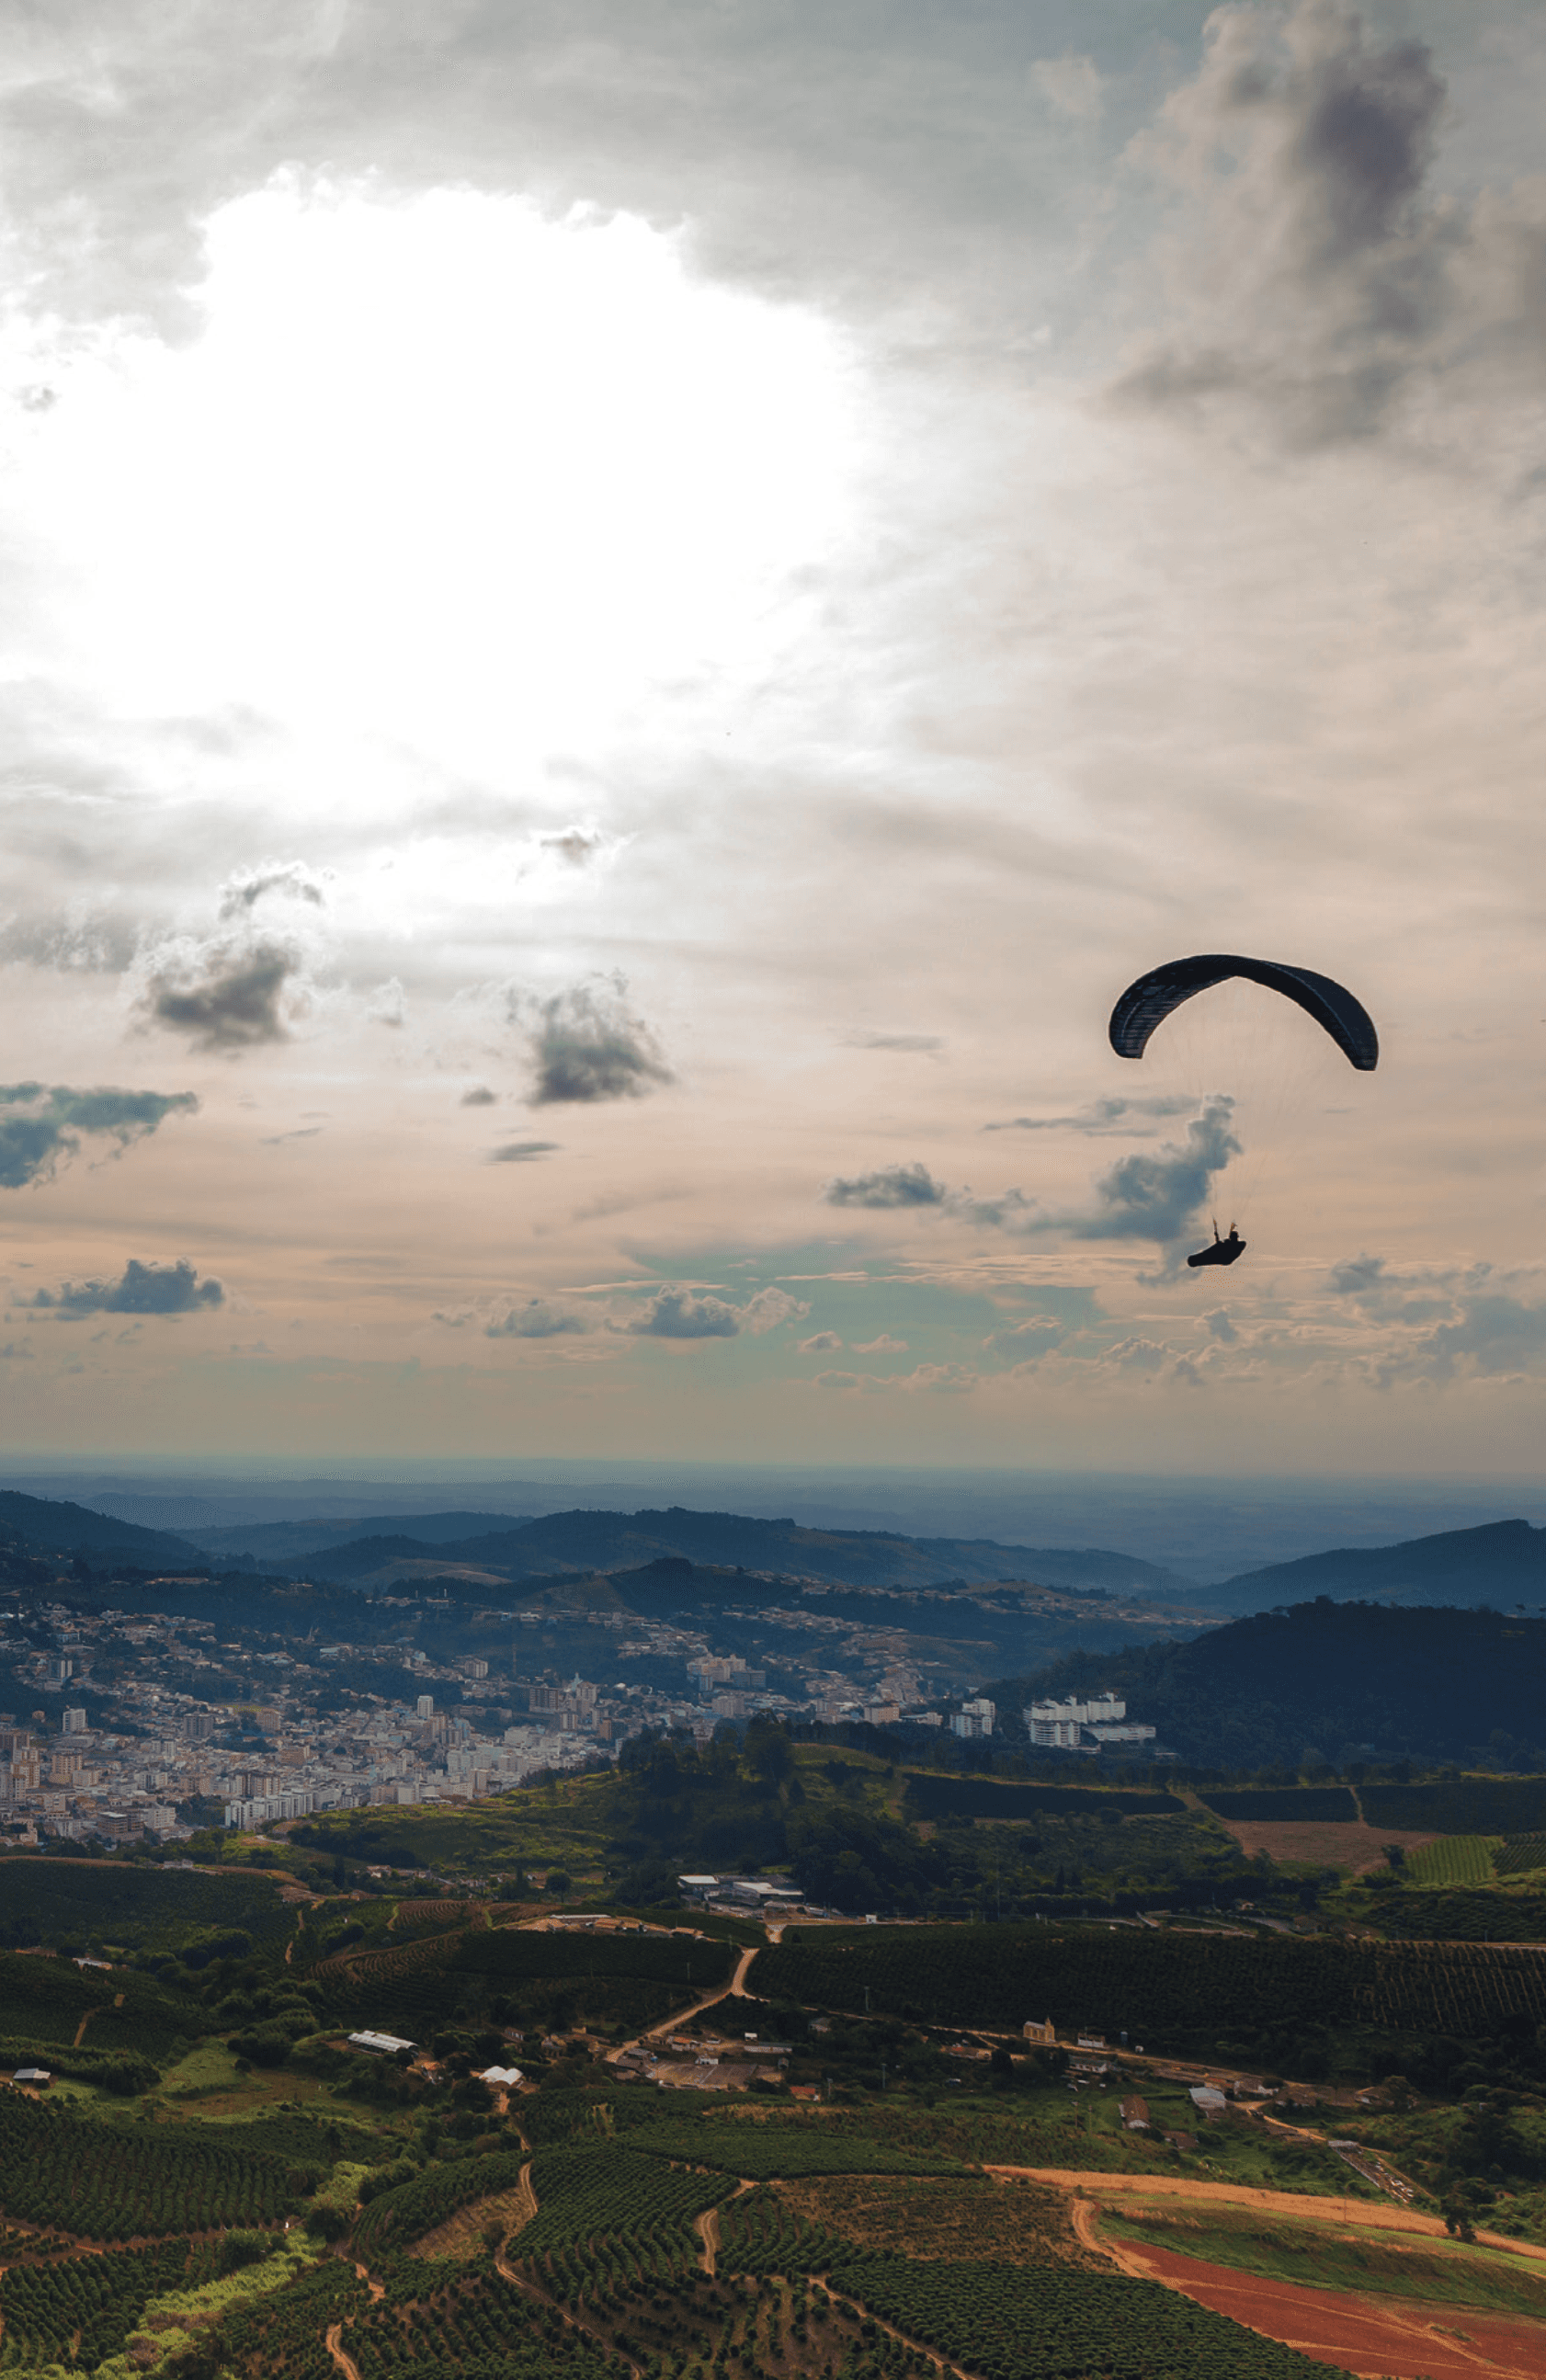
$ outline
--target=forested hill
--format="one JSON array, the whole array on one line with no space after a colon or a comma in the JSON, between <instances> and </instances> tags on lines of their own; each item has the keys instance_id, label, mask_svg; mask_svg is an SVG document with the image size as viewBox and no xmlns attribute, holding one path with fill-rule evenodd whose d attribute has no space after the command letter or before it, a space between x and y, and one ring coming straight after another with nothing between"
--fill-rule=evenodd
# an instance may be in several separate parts
<instances>
[{"instance_id":1,"label":"forested hill","mask_svg":"<svg viewBox=\"0 0 1546 2380\"><path fill-rule=\"evenodd\" d=\"M284 1565L318 1579L362 1581L426 1563L443 1568L452 1562L497 1573L511 1580L633 1570L664 1557L707 1566L755 1570L847 1585L918 1586L957 1581L977 1584L1004 1579L1190 1602L1194 1592L1189 1582L1137 1558L1096 1549L1035 1548L982 1540L915 1538L898 1534L806 1528L791 1519L770 1520L673 1508L626 1514L582 1510L553 1514L510 1528L441 1542L416 1538L410 1519L391 1533L311 1552Z\"/></svg>"},{"instance_id":2,"label":"forested hill","mask_svg":"<svg viewBox=\"0 0 1546 2380\"><path fill-rule=\"evenodd\" d=\"M106 1557L146 1569L207 1568L207 1557L183 1537L104 1515L74 1502L41 1499L13 1490L0 1490L0 1545L24 1552L82 1553L94 1563Z\"/></svg>"},{"instance_id":3,"label":"forested hill","mask_svg":"<svg viewBox=\"0 0 1546 2380\"><path fill-rule=\"evenodd\" d=\"M1146 1645L1112 1657L1075 1655L1033 1676L987 1689L999 1705L1017 1710L1032 1693L1057 1695L1105 1684L1127 1696L1129 1718L1154 1724L1162 1744L1201 1766L1248 1767L1300 1763L1313 1751L1335 1765L1357 1759L1442 1761L1477 1759L1509 1767L1546 1769L1546 1620L1475 1609L1394 1608L1323 1600L1238 1620L1185 1644Z\"/></svg>"},{"instance_id":4,"label":"forested hill","mask_svg":"<svg viewBox=\"0 0 1546 2380\"><path fill-rule=\"evenodd\" d=\"M1330 1596L1338 1599L1395 1599L1407 1605L1540 1607L1546 1604L1546 1528L1535 1529L1523 1520L1510 1520L1372 1548L1336 1549L1241 1574L1218 1586L1196 1591L1193 1600L1203 1609L1245 1612Z\"/></svg>"}]
</instances>

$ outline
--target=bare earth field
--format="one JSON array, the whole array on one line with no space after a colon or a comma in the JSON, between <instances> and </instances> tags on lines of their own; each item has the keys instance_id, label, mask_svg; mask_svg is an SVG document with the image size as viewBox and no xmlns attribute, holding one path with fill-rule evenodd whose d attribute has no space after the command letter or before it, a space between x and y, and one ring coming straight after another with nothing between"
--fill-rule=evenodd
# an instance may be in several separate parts
<instances>
[{"instance_id":1,"label":"bare earth field","mask_svg":"<svg viewBox=\"0 0 1546 2380\"><path fill-rule=\"evenodd\" d=\"M1384 1846L1398 1843L1410 1855L1439 1839L1434 1833L1373 1828L1360 1822L1323 1823L1295 1821L1255 1821L1222 1819L1222 1823L1249 1858L1264 1850L1274 1861L1298 1861L1340 1868L1356 1875L1384 1864Z\"/></svg>"},{"instance_id":2,"label":"bare earth field","mask_svg":"<svg viewBox=\"0 0 1546 2380\"><path fill-rule=\"evenodd\" d=\"M1211 2309L1335 2368L1378 2380L1472 2380L1483 2371L1501 2380L1539 2380L1546 2368L1546 2325L1443 2305L1432 2306L1314 2289L1213 2266L1166 2249L1145 2245L1137 2250L1125 2246L1123 2261L1131 2272L1145 2271Z\"/></svg>"}]
</instances>

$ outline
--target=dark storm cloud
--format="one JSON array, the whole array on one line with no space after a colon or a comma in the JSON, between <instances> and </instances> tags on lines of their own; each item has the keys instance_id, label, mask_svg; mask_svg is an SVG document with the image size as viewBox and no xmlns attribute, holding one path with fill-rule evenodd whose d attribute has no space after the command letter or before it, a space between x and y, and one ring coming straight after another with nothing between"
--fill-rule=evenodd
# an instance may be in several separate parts
<instances>
[{"instance_id":1,"label":"dark storm cloud","mask_svg":"<svg viewBox=\"0 0 1546 2380\"><path fill-rule=\"evenodd\" d=\"M537 1340L587 1333L595 1325L581 1314L554 1307L545 1299L534 1297L522 1305L512 1306L491 1318L485 1327L485 1335L490 1338L511 1337Z\"/></svg>"},{"instance_id":2,"label":"dark storm cloud","mask_svg":"<svg viewBox=\"0 0 1546 2380\"><path fill-rule=\"evenodd\" d=\"M78 1090L66 1087L23 1083L0 1087L0 1187L14 1188L50 1179L79 1154L83 1141L93 1139L107 1144L111 1154L119 1154L154 1132L169 1114L197 1112L199 1101L191 1092L173 1095L105 1088Z\"/></svg>"},{"instance_id":3,"label":"dark storm cloud","mask_svg":"<svg viewBox=\"0 0 1546 2380\"><path fill-rule=\"evenodd\" d=\"M166 1267L130 1258L118 1281L66 1282L58 1291L39 1290L33 1296L15 1301L21 1305L54 1311L66 1319L103 1313L140 1316L174 1316L218 1307L225 1301L223 1284L213 1278L199 1279L195 1267L185 1259Z\"/></svg>"},{"instance_id":4,"label":"dark storm cloud","mask_svg":"<svg viewBox=\"0 0 1546 2380\"><path fill-rule=\"evenodd\" d=\"M598 1103L639 1098L674 1079L647 1025L626 1004L624 980L619 977L608 982L577 986L538 1003L530 1040L537 1075L528 1104Z\"/></svg>"},{"instance_id":5,"label":"dark storm cloud","mask_svg":"<svg viewBox=\"0 0 1546 2380\"><path fill-rule=\"evenodd\" d=\"M186 1036L194 1050L232 1052L290 1039L297 988L305 969L299 948L285 940L260 940L169 946L151 959L138 1010L145 1021Z\"/></svg>"},{"instance_id":6,"label":"dark storm cloud","mask_svg":"<svg viewBox=\"0 0 1546 2380\"><path fill-rule=\"evenodd\" d=\"M943 1206L950 1196L945 1184L935 1180L922 1163L897 1164L852 1179L833 1177L824 1186L821 1196L825 1203L839 1207L889 1209Z\"/></svg>"}]
</instances>

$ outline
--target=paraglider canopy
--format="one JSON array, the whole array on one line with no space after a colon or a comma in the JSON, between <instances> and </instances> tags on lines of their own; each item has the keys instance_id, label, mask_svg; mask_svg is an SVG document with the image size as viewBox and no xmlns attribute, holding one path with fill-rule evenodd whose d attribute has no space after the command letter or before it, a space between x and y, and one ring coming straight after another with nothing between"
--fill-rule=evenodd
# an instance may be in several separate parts
<instances>
[{"instance_id":1,"label":"paraglider canopy","mask_svg":"<svg viewBox=\"0 0 1546 2380\"><path fill-rule=\"evenodd\" d=\"M1170 962L1141 977L1123 992L1113 1010L1108 1030L1112 1048L1123 1058L1141 1060L1154 1031L1177 1008L1198 993L1232 978L1246 978L1295 1002L1323 1028L1358 1071L1373 1071L1378 1064L1379 1046L1374 1024L1356 996L1335 980L1305 968L1238 955L1200 954Z\"/></svg>"}]
</instances>

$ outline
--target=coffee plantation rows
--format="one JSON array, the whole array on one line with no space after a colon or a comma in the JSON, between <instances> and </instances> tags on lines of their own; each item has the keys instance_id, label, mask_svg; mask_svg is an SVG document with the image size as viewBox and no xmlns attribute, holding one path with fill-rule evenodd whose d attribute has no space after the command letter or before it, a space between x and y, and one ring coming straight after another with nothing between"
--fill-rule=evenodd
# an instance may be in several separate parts
<instances>
[{"instance_id":1,"label":"coffee plantation rows","mask_svg":"<svg viewBox=\"0 0 1546 2380\"><path fill-rule=\"evenodd\" d=\"M1367 1822L1372 1827L1459 1834L1509 1834L1546 1828L1546 1778L1507 1779L1476 1778L1418 1785L1380 1784L1360 1786L1359 1795Z\"/></svg>"},{"instance_id":2,"label":"coffee plantation rows","mask_svg":"<svg viewBox=\"0 0 1546 2380\"><path fill-rule=\"evenodd\" d=\"M888 2144L864 2131L807 2119L774 2120L755 2125L712 2118L693 2122L667 2122L628 2131L629 2146L655 2157L690 2159L754 2180L864 2172L929 2175L960 2171L956 2159L932 2152Z\"/></svg>"},{"instance_id":3,"label":"coffee plantation rows","mask_svg":"<svg viewBox=\"0 0 1546 2380\"><path fill-rule=\"evenodd\" d=\"M1415 1943L1487 1945L1503 1943L1546 1944L1546 1897L1538 1893L1504 1894L1496 1891L1433 1888L1390 1896L1390 1909L1383 1912L1391 1932L1412 1937Z\"/></svg>"},{"instance_id":4,"label":"coffee plantation rows","mask_svg":"<svg viewBox=\"0 0 1546 2380\"><path fill-rule=\"evenodd\" d=\"M1199 1796L1206 1807L1226 1819L1239 1821L1280 1821L1359 1823L1359 1811L1351 1791L1346 1786L1321 1788L1207 1790Z\"/></svg>"},{"instance_id":5,"label":"coffee plantation rows","mask_svg":"<svg viewBox=\"0 0 1546 2380\"><path fill-rule=\"evenodd\" d=\"M561 2278L576 2285L587 2272L635 2265L664 2277L689 2269L697 2262L697 2246L691 2228L693 2218L727 2197L735 2185L722 2176L660 2165L629 2146L547 2149L535 2160L531 2173L537 2211L511 2244L510 2253L526 2265L539 2258L563 2258Z\"/></svg>"},{"instance_id":6,"label":"coffee plantation rows","mask_svg":"<svg viewBox=\"0 0 1546 2380\"><path fill-rule=\"evenodd\" d=\"M460 2271L436 2287L433 2280L419 2285L423 2293L410 2297L390 2284L384 2300L352 2320L342 2342L362 2380L422 2380L423 2374L455 2374L457 2380L618 2380L620 2366L599 2343L513 2283L485 2268L466 2277ZM248 2364L254 2380L268 2380L265 2365Z\"/></svg>"},{"instance_id":7,"label":"coffee plantation rows","mask_svg":"<svg viewBox=\"0 0 1546 2380\"><path fill-rule=\"evenodd\" d=\"M1403 1881L1425 1888L1480 1885L1491 1882L1494 1874L1492 1846L1489 1838L1475 1836L1443 1837L1408 1855L1402 1871Z\"/></svg>"},{"instance_id":8,"label":"coffee plantation rows","mask_svg":"<svg viewBox=\"0 0 1546 2380\"><path fill-rule=\"evenodd\" d=\"M913 1774L907 1784L907 1806L910 1816L931 1821L952 1815L1011 1820L1037 1815L1169 1815L1181 1814L1188 1805L1169 1793L996 1781L987 1779Z\"/></svg>"},{"instance_id":9,"label":"coffee plantation rows","mask_svg":"<svg viewBox=\"0 0 1546 2380\"><path fill-rule=\"evenodd\" d=\"M130 1949L175 1952L215 1937L240 1933L247 1947L279 1947L294 1925L293 1913L281 1900L275 1877L250 1870L144 1868L111 1862L13 1854L0 1861L0 1901L5 1942L18 1945L60 1938L81 1947L93 1940Z\"/></svg>"},{"instance_id":10,"label":"coffee plantation rows","mask_svg":"<svg viewBox=\"0 0 1546 2380\"><path fill-rule=\"evenodd\" d=\"M70 2257L49 2264L15 2266L0 2276L0 2313L4 2322L4 2349L0 2355L0 2371L77 2363L88 2371L122 2350L150 2300L168 2291L215 2277L219 2267L216 2250L175 2239L151 2248Z\"/></svg>"},{"instance_id":11,"label":"coffee plantation rows","mask_svg":"<svg viewBox=\"0 0 1546 2380\"><path fill-rule=\"evenodd\" d=\"M221 2325L218 2344L222 2362L247 2380L338 2380L338 2372L326 2343L329 2326L350 2320L370 2305L369 2292L350 2262L330 2258L284 2288L227 2313Z\"/></svg>"},{"instance_id":12,"label":"coffee plantation rows","mask_svg":"<svg viewBox=\"0 0 1546 2380\"><path fill-rule=\"evenodd\" d=\"M91 2049L137 2055L160 2063L206 2022L198 2004L176 1998L148 1977L125 1970L79 1970L67 1959L0 1953L0 2037L38 2045L72 2045L84 2019L89 2019L87 2038Z\"/></svg>"},{"instance_id":13,"label":"coffee plantation rows","mask_svg":"<svg viewBox=\"0 0 1546 2380\"><path fill-rule=\"evenodd\" d=\"M779 2192L764 2186L735 2198L720 2209L719 2263L720 2271L755 2276L821 2273L852 2251L852 2244L836 2232L809 2221L787 2204Z\"/></svg>"},{"instance_id":14,"label":"coffee plantation rows","mask_svg":"<svg viewBox=\"0 0 1546 2380\"><path fill-rule=\"evenodd\" d=\"M1546 1833L1535 1832L1507 1838L1493 1853L1493 1866L1497 1876L1523 1873L1546 1866Z\"/></svg>"},{"instance_id":15,"label":"coffee plantation rows","mask_svg":"<svg viewBox=\"0 0 1546 2380\"><path fill-rule=\"evenodd\" d=\"M477 2156L434 2168L420 2178L386 2192L368 2205L356 2230L356 2244L362 2257L404 2250L474 2200L516 2186L525 2161L522 2153L512 2151Z\"/></svg>"},{"instance_id":16,"label":"coffee plantation rows","mask_svg":"<svg viewBox=\"0 0 1546 2380\"><path fill-rule=\"evenodd\" d=\"M902 2258L856 2257L830 2272L830 2287L988 2380L1324 2380L1325 2365L1249 2331L1155 2283L1106 2273L1029 2268L996 2263L917 2263Z\"/></svg>"},{"instance_id":17,"label":"coffee plantation rows","mask_svg":"<svg viewBox=\"0 0 1546 2380\"><path fill-rule=\"evenodd\" d=\"M1288 2029L1354 2024L1472 2038L1492 2035L1513 2017L1546 2021L1546 1952L1455 1943L1230 1937L1177 1934L1138 1936L1096 1930L1058 1933L1033 1925L929 1933L904 1928L877 1935L866 1929L796 1934L759 1956L755 1980L764 1994L844 2011L863 2010L867 1986L874 2009L910 2020L1019 2029L1027 2018L1050 2016L1063 2029L1093 2027L1112 2035L1125 2030L1150 2047L1183 2046L1193 2036L1275 2026ZM1439 1895L1411 1896L1425 1905Z\"/></svg>"},{"instance_id":18,"label":"coffee plantation rows","mask_svg":"<svg viewBox=\"0 0 1546 2380\"><path fill-rule=\"evenodd\" d=\"M735 1961L731 1946L685 1935L571 1935L480 1927L434 1935L397 1949L376 1947L343 1950L320 1961L312 1971L330 2013L338 2022L390 2024L416 2035L442 2026L449 2003L471 2022L485 2015L501 2023L561 2030L583 2019L606 2030L639 2031L728 1980Z\"/></svg>"},{"instance_id":19,"label":"coffee plantation rows","mask_svg":"<svg viewBox=\"0 0 1546 2380\"><path fill-rule=\"evenodd\" d=\"M156 2129L109 2124L73 2113L67 2104L40 2105L10 2091L0 2092L0 2210L12 2219L58 2228L77 2238L106 2242L232 2226L272 2226L297 2204L296 2177L281 2158L210 2143L195 2128Z\"/></svg>"}]
</instances>

